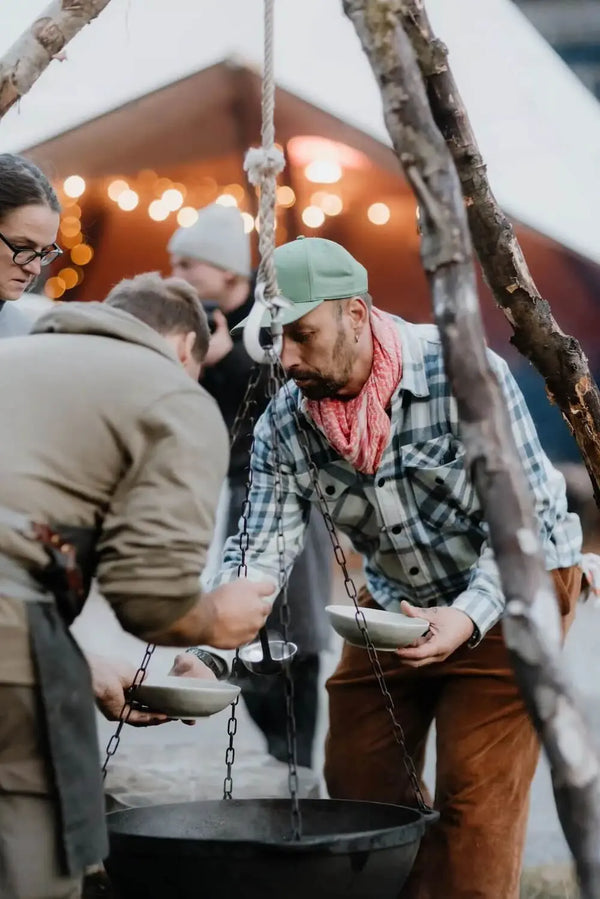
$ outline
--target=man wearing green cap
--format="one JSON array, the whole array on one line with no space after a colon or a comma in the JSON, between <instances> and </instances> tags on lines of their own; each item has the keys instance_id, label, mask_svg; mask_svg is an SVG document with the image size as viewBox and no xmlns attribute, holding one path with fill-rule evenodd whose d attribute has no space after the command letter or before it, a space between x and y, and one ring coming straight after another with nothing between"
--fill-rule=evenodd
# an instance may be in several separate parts
<instances>
[{"instance_id":1,"label":"man wearing green cap","mask_svg":"<svg viewBox=\"0 0 600 899\"><path fill-rule=\"evenodd\" d=\"M278 284L291 305L285 312L281 360L289 378L293 415L284 389L273 400L256 426L246 561L249 568L272 576L278 573L278 520L273 488L276 468L282 480L286 567L290 568L301 547L309 511L318 503L318 493L302 447L306 440L332 520L363 557L366 585L360 592L360 604L427 619L430 632L410 647L379 655L414 764L422 772L427 734L434 719L437 731L436 805L441 819L429 828L403 896L418 899L517 899L530 784L538 758L538 743L515 682L499 624L505 604L479 501L467 472L456 407L444 369L439 333L434 326L412 324L372 307L366 270L343 247L322 238L307 238L283 245L275 251ZM338 668L328 682L330 719L324 774L331 797L414 804L379 688L365 649L345 645ZM505 393L514 435L535 502L541 546L555 585L565 628L570 621L581 586L581 530L577 517L568 513L564 481L543 452L521 394L504 361L490 351L488 359ZM239 540L228 540L218 583L235 578L240 560ZM280 435L280 458L275 460L271 440L273 419Z\"/></svg>"}]
</instances>

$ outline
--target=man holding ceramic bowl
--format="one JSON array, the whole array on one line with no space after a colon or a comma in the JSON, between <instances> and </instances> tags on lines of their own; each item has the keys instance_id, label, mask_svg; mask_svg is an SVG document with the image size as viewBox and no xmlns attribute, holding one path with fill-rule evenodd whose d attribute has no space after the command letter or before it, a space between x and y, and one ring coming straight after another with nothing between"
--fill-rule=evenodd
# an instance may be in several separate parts
<instances>
[{"instance_id":1,"label":"man holding ceramic bowl","mask_svg":"<svg viewBox=\"0 0 600 899\"><path fill-rule=\"evenodd\" d=\"M403 897L439 899L441 877L445 899L517 899L530 785L538 759L539 744L515 682L499 623L505 603L479 500L467 472L455 401L444 369L440 337L435 326L411 324L372 306L366 269L339 244L320 238L300 238L274 250L279 289L291 304L284 314L281 361L291 381L273 400L256 426L246 561L249 568L277 577L279 567L277 505L274 500L275 466L282 480L286 571L301 550L308 513L323 497L336 528L345 533L363 558L366 584L358 596L368 622L383 629L374 643L385 650L379 657L411 755L421 775L428 731L435 720L438 743L435 804L441 819L428 829ZM365 649L346 642L338 668L328 682L330 723L326 746L325 777L331 798L407 803L412 795L378 684ZM581 531L578 518L568 513L564 481L544 454L522 396L504 361L490 351L488 358L506 397L513 432L535 503L541 547L556 589L565 630L581 589ZM227 542L218 584L235 579L240 561L239 537ZM401 622L417 624L422 636L402 648ZM275 460L271 439L273 419L279 433L279 459ZM305 455L305 444L318 471L318 490ZM401 629L390 638L395 620Z\"/></svg>"}]
</instances>

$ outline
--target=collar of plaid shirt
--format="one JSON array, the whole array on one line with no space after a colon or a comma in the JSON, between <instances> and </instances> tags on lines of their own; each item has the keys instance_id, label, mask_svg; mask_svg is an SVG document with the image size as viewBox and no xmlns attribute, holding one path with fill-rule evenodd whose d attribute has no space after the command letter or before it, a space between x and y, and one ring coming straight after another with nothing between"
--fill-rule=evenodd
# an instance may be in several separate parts
<instances>
[{"instance_id":1,"label":"collar of plaid shirt","mask_svg":"<svg viewBox=\"0 0 600 899\"><path fill-rule=\"evenodd\" d=\"M347 400L334 398L307 402L305 408L333 448L357 470L372 475L377 469L390 438L391 424L387 409L402 377L402 349L399 333L392 316L373 307L370 320L373 343L373 357L370 375L358 395Z\"/></svg>"}]
</instances>

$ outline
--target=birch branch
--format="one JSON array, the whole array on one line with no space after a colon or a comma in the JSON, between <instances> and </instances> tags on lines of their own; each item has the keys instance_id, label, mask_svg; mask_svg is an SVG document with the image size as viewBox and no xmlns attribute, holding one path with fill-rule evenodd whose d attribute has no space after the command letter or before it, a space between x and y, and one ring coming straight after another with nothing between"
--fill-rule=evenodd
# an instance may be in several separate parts
<instances>
[{"instance_id":1,"label":"birch branch","mask_svg":"<svg viewBox=\"0 0 600 899\"><path fill-rule=\"evenodd\" d=\"M66 45L85 25L90 23L108 4L111 0L54 0L21 36L0 61L0 119L21 97L26 94L54 58L59 56Z\"/></svg>"},{"instance_id":2,"label":"birch branch","mask_svg":"<svg viewBox=\"0 0 600 899\"><path fill-rule=\"evenodd\" d=\"M511 223L500 207L491 189L482 157L464 105L449 65L447 47L433 33L425 7L425 0L405 0L400 11L403 26L413 45L426 86L433 117L450 150L461 182L472 237L487 283L514 332L511 341L523 356L529 359L544 379L550 400L558 406L578 446L592 482L596 503L600 508L600 392L590 371L588 361L578 341L563 332L554 317L549 303L541 297L530 272Z\"/></svg>"},{"instance_id":3,"label":"birch branch","mask_svg":"<svg viewBox=\"0 0 600 899\"><path fill-rule=\"evenodd\" d=\"M435 318L441 333L446 368L456 397L468 466L483 507L507 605L503 622L504 634L519 686L551 763L553 786L560 820L576 863L583 899L600 899L600 762L585 723L569 691L559 660L560 645L557 604L551 580L545 569L530 492L517 453L502 392L488 364L473 265L471 242L459 178L448 148L434 121L414 52L400 21L407 5L401 0L343 0L344 10L354 24L381 90L387 128L396 152L422 209L422 259L430 284Z\"/></svg>"}]
</instances>

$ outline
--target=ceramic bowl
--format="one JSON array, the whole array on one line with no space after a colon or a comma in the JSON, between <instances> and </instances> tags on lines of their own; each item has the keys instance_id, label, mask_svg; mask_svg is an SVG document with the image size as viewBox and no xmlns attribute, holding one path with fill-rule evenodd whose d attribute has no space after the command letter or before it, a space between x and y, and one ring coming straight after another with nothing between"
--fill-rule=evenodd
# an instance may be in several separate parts
<instances>
[{"instance_id":1,"label":"ceramic bowl","mask_svg":"<svg viewBox=\"0 0 600 899\"><path fill-rule=\"evenodd\" d=\"M156 712L162 713L174 718L193 718L210 716L224 709L234 701L239 694L241 688L227 682L185 677L165 676L142 683L135 692L135 701L144 705Z\"/></svg>"},{"instance_id":2,"label":"ceramic bowl","mask_svg":"<svg viewBox=\"0 0 600 899\"><path fill-rule=\"evenodd\" d=\"M426 620L419 618L411 618L402 614L390 612L380 609L362 608L367 625L368 634L376 649L386 651L392 651L400 647L407 646L419 637L425 634L430 624ZM351 645L365 647L365 643L356 621L356 608L352 605L328 605L326 610L333 628Z\"/></svg>"}]
</instances>

